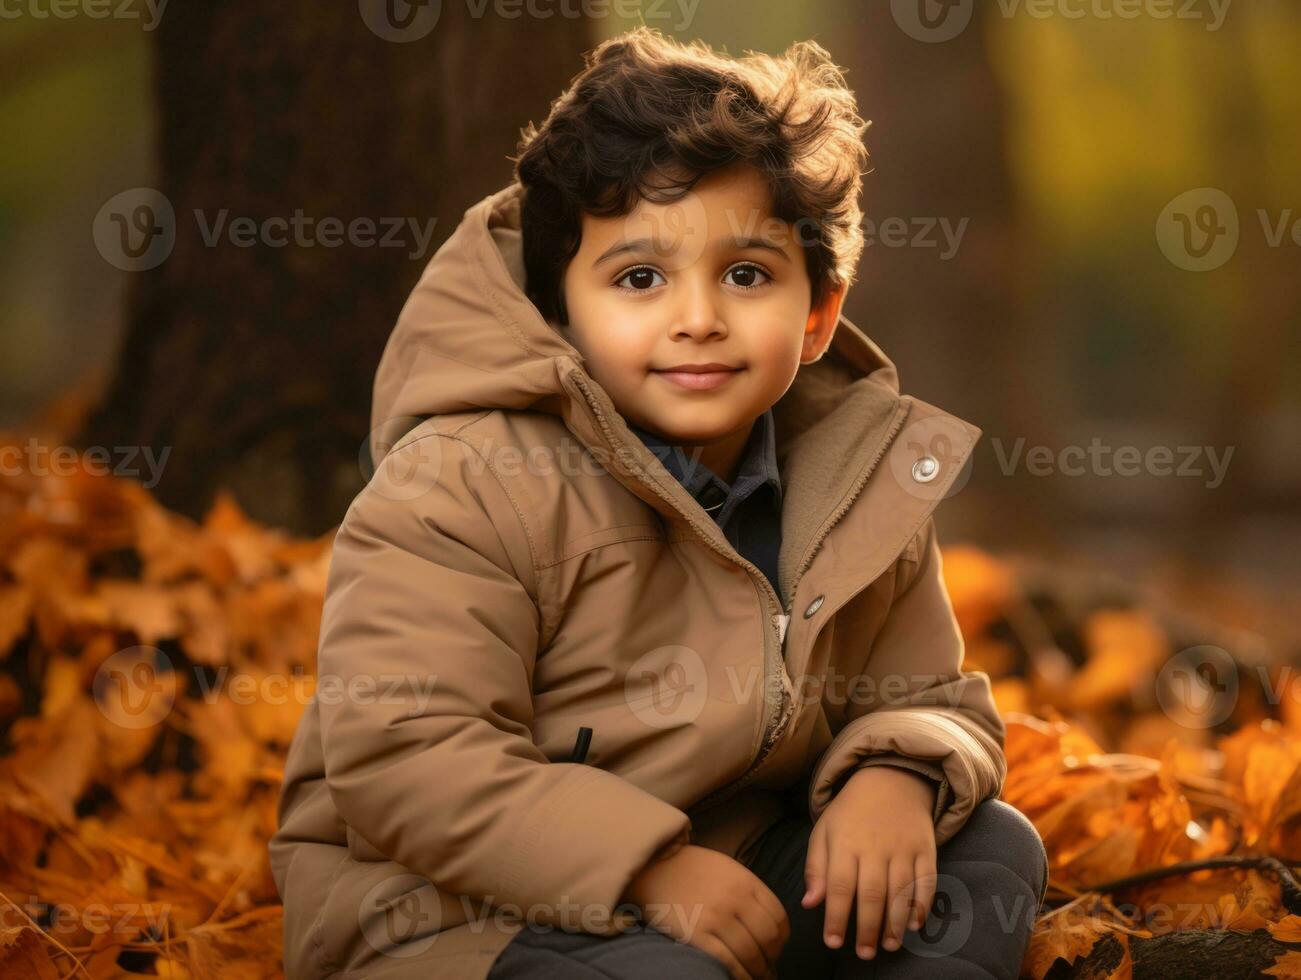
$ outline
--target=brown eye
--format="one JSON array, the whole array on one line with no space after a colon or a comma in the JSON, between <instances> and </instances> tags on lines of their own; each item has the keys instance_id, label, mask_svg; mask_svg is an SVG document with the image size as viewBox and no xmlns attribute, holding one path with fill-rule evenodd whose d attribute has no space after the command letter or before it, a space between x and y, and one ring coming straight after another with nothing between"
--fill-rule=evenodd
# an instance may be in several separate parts
<instances>
[{"instance_id":1,"label":"brown eye","mask_svg":"<svg viewBox=\"0 0 1301 980\"><path fill-rule=\"evenodd\" d=\"M734 267L728 271L727 275L733 277L733 285L743 289L753 289L763 285L771 279L762 268L752 264L745 264Z\"/></svg>"},{"instance_id":2,"label":"brown eye","mask_svg":"<svg viewBox=\"0 0 1301 980\"><path fill-rule=\"evenodd\" d=\"M656 285L653 277L661 275L651 267L637 267L627 271L615 283L617 287L626 291L646 291ZM630 285L620 285L626 282Z\"/></svg>"}]
</instances>

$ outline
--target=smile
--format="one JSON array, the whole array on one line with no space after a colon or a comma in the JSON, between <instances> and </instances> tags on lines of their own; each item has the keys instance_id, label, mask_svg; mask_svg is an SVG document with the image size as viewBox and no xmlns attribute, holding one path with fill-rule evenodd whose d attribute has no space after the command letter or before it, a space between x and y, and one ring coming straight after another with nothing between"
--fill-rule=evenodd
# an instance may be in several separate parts
<instances>
[{"instance_id":1,"label":"smile","mask_svg":"<svg viewBox=\"0 0 1301 980\"><path fill-rule=\"evenodd\" d=\"M708 390L716 388L724 384L733 377L740 373L740 369L702 372L680 371L656 371L652 372L676 385L689 390Z\"/></svg>"}]
</instances>

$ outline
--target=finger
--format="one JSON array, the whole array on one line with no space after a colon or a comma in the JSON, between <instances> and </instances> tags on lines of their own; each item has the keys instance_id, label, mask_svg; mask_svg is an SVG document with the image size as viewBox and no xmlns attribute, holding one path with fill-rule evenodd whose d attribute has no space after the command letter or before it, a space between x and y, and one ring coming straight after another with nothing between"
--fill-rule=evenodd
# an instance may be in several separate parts
<instances>
[{"instance_id":1,"label":"finger","mask_svg":"<svg viewBox=\"0 0 1301 980\"><path fill-rule=\"evenodd\" d=\"M833 846L830 852L829 867L826 877L826 911L824 919L824 941L829 948L839 948L843 943L849 915L854 901L858 881L859 865L857 854L842 847L837 849Z\"/></svg>"},{"instance_id":2,"label":"finger","mask_svg":"<svg viewBox=\"0 0 1301 980\"><path fill-rule=\"evenodd\" d=\"M887 894L886 861L882 859L873 859L862 862L857 884L857 952L860 957L869 958L875 955Z\"/></svg>"},{"instance_id":3,"label":"finger","mask_svg":"<svg viewBox=\"0 0 1301 980\"><path fill-rule=\"evenodd\" d=\"M914 894L914 909L911 928L918 930L929 916L937 884L936 862L933 856L927 855L918 858L915 863L916 875Z\"/></svg>"},{"instance_id":4,"label":"finger","mask_svg":"<svg viewBox=\"0 0 1301 980\"><path fill-rule=\"evenodd\" d=\"M790 928L789 917L783 904L768 886L759 880L754 891L756 904L768 917L774 923L776 934L775 941L780 949L789 940Z\"/></svg>"},{"instance_id":5,"label":"finger","mask_svg":"<svg viewBox=\"0 0 1301 980\"><path fill-rule=\"evenodd\" d=\"M889 887L887 918L882 937L882 945L884 949L895 950L900 947L909 918L913 911L913 898L915 885L913 872L915 864L913 859L891 859L888 873Z\"/></svg>"},{"instance_id":6,"label":"finger","mask_svg":"<svg viewBox=\"0 0 1301 980\"><path fill-rule=\"evenodd\" d=\"M810 835L805 870L806 892L801 903L805 909L814 907L822 901L825 896L825 881L827 861L827 834L820 819L815 825Z\"/></svg>"},{"instance_id":7,"label":"finger","mask_svg":"<svg viewBox=\"0 0 1301 980\"><path fill-rule=\"evenodd\" d=\"M767 972L771 965L759 942L750 929L749 925L739 916L735 916L722 928L721 937L743 966L755 980L760 980Z\"/></svg>"},{"instance_id":8,"label":"finger","mask_svg":"<svg viewBox=\"0 0 1301 980\"><path fill-rule=\"evenodd\" d=\"M770 965L774 965L780 956L788 937L788 931L772 918L769 912L754 904L743 907L739 912L742 920L760 947L763 954Z\"/></svg>"},{"instance_id":9,"label":"finger","mask_svg":"<svg viewBox=\"0 0 1301 980\"><path fill-rule=\"evenodd\" d=\"M724 964L733 980L753 980L752 977L728 946L719 938L713 935L709 935L701 939L698 947L713 956Z\"/></svg>"}]
</instances>

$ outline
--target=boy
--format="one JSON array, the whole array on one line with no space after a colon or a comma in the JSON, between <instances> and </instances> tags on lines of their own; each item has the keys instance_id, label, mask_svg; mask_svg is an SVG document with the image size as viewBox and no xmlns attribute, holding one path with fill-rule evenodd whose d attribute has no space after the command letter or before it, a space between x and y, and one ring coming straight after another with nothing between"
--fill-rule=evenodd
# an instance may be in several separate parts
<instances>
[{"instance_id":1,"label":"boy","mask_svg":"<svg viewBox=\"0 0 1301 980\"><path fill-rule=\"evenodd\" d=\"M863 125L839 71L816 43L738 60L640 28L599 46L542 126L525 131L515 182L475 205L429 265L401 314L377 373L370 449L379 469L349 509L335 539L318 654L318 687L291 746L271 864L285 907L285 962L290 977L700 977L1015 976L1047 881L1043 845L1028 820L1001 800L1003 730L985 673L962 671L963 644L943 585L932 513L964 467L979 429L899 391L894 364L839 313L863 245L858 211Z\"/></svg>"}]
</instances>

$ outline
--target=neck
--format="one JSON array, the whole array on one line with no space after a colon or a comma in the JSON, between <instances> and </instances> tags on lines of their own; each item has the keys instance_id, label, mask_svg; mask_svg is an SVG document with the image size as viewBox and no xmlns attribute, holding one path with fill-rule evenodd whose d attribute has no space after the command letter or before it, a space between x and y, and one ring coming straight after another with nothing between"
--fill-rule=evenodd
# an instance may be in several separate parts
<instances>
[{"instance_id":1,"label":"neck","mask_svg":"<svg viewBox=\"0 0 1301 980\"><path fill-rule=\"evenodd\" d=\"M707 467L729 485L735 481L745 447L756 422L752 420L749 424L738 430L708 444L685 444L680 447L688 460L696 462Z\"/></svg>"}]
</instances>

